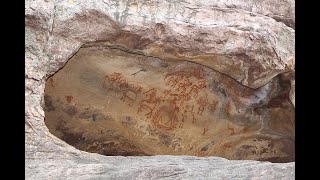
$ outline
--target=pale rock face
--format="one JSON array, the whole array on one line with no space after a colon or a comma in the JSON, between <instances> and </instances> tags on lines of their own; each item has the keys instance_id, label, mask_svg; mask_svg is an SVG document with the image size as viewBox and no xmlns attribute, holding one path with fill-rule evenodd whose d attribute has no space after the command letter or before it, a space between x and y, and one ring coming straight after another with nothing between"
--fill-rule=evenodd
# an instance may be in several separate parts
<instances>
[{"instance_id":1,"label":"pale rock face","mask_svg":"<svg viewBox=\"0 0 320 180\"><path fill-rule=\"evenodd\" d=\"M136 49L147 55L165 58L171 58L189 60L203 64L230 76L245 85L254 88L262 86L279 73L288 71L293 67L294 59L294 30L270 18L257 14L239 9L232 9L223 7L191 6L193 4L162 1L134 1L130 2L118 1L107 3L100 1L93 3L89 1L77 1L78 6L74 6L74 1L60 1L55 4L56 11L52 34L72 38L84 43L92 41L109 41L113 44L120 44L130 49ZM132 45L131 40L139 41ZM237 70L240 65L241 71Z\"/></svg>"},{"instance_id":2,"label":"pale rock face","mask_svg":"<svg viewBox=\"0 0 320 180\"><path fill-rule=\"evenodd\" d=\"M266 100L267 95L270 91L268 83L273 81L278 74L294 72L295 55L294 2L290 0L284 1L267 0L261 1L231 1L225 0L213 2L204 0L196 1L126 1L98 0L94 1L82 0L77 1L73 0L27 0L25 4L25 39L26 43L25 54L26 109L25 113L26 127L26 179L56 178L67 177L76 179L97 178L129 178L122 169L127 169L139 179L158 178L169 172L174 173L166 178L201 178L216 177L217 179L233 177L259 179L294 179L294 163L274 164L251 161L229 161L218 158L175 157L171 156L140 157L106 157L77 150L50 133L44 122L45 114L43 109L45 105L44 92L46 79L63 67L66 63L79 49L83 45L96 47L101 46L120 49L145 56L174 61L188 61L195 62L225 75L244 86L255 89L259 95L250 99L235 95L237 103L248 107L253 103ZM288 79L292 82L289 97L294 106L294 90L295 84L294 76ZM224 170L215 171L211 169L220 168L214 164L220 162ZM230 104L230 116L234 117L233 108L238 106ZM239 167L238 171L229 169L234 166ZM47 167L57 167L51 171ZM176 163L169 166L170 160ZM176 170L182 173L175 174ZM133 169L146 169L140 171ZM63 174L55 172L67 172ZM159 166L154 165L157 161Z\"/></svg>"},{"instance_id":3,"label":"pale rock face","mask_svg":"<svg viewBox=\"0 0 320 180\"><path fill-rule=\"evenodd\" d=\"M290 92L289 97L294 107L295 105L295 81L293 78L291 81L291 88Z\"/></svg>"}]
</instances>

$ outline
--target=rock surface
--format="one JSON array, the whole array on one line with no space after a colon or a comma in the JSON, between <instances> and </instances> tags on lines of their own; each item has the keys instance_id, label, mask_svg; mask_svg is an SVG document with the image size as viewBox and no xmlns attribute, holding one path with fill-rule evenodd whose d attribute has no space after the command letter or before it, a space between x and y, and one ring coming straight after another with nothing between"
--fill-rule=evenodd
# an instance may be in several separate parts
<instances>
[{"instance_id":1,"label":"rock surface","mask_svg":"<svg viewBox=\"0 0 320 180\"><path fill-rule=\"evenodd\" d=\"M124 172L123 166L115 167L122 163L136 169L129 172L141 172L141 177L160 178L156 175L174 172L174 168L170 168L170 160L189 165L182 168L187 172L181 178L193 178L197 175L204 177L216 174L229 178L278 179L293 179L294 173L294 163L282 164L251 162L261 164L248 167L244 166L249 161L226 161L225 166L219 166L219 170L213 171L214 163L209 163L207 172L202 170L200 164L216 158L202 158L190 157L191 161L181 157L168 156L163 162L163 156L122 158L112 157L90 154L80 151L65 143L49 132L44 122L45 115L43 109L45 105L44 92L46 79L63 67L70 57L74 55L84 43L88 46L107 46L162 59L169 59L177 61L193 61L226 75L243 85L254 89L262 87L272 81L277 75L288 72L294 72L295 53L294 48L295 44L294 17L294 1L277 1L273 0L257 1L231 1L225 0L214 3L206 0L192 1L150 1L76 0L26 0L25 5L25 73L25 95L26 167L26 179L39 179L48 178L59 179L65 175L72 179L87 178L117 177L125 179L128 171ZM156 161L162 161L163 164L153 164L143 175L143 163L147 164ZM294 79L290 79L292 88L290 94L290 98L294 105ZM231 164L241 163L240 171L236 171ZM108 175L102 172L112 171L117 174ZM200 162L198 166L194 165L196 161ZM88 168L84 172L84 166ZM87 174L81 177L82 173Z\"/></svg>"},{"instance_id":2,"label":"rock surface","mask_svg":"<svg viewBox=\"0 0 320 180\"><path fill-rule=\"evenodd\" d=\"M84 156L84 154L80 156L72 156L67 160L61 159L49 160L45 161L41 159L33 160L27 160L25 164L32 163L26 172L26 179L107 179L131 180L154 179L174 180L177 179L196 179L203 180L212 179L216 180L227 179L248 179L257 180L274 179L289 180L294 179L295 168L293 163L277 163L261 162L246 160L237 161L237 160L230 161L222 158L214 157L203 158L187 156L155 156L147 157L143 156L137 157L105 157L92 154Z\"/></svg>"},{"instance_id":3,"label":"rock surface","mask_svg":"<svg viewBox=\"0 0 320 180\"><path fill-rule=\"evenodd\" d=\"M268 160L272 162L294 162L294 109L289 99L290 81L279 76L264 86L255 90L241 85L229 77L211 69L188 61L171 61L125 52L120 50L100 47L89 47L80 49L68 62L65 67L47 80L45 91L45 122L51 133L73 146L84 151L99 153L105 155L157 155L161 154L207 156L218 156L230 159L241 159Z\"/></svg>"}]
</instances>

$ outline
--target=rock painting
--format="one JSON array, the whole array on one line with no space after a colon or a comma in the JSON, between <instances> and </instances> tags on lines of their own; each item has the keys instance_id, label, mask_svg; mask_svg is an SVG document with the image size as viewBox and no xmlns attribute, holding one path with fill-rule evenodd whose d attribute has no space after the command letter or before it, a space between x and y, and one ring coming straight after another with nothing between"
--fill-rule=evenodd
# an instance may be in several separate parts
<instances>
[{"instance_id":1,"label":"rock painting","mask_svg":"<svg viewBox=\"0 0 320 180\"><path fill-rule=\"evenodd\" d=\"M217 103L214 99L209 99L208 97L207 82L205 78L205 70L201 67L192 67L187 69L174 71L166 74L163 78L166 86L164 90L159 90L154 88L144 89L136 82L131 82L124 77L122 73L116 72L105 75L102 80L102 87L109 91L113 91L121 95L120 100L127 103L132 107L134 103L138 104L135 106L137 114L142 115L151 122L155 126L164 130L173 130L177 128L183 128L184 122L189 121L195 124L201 115L202 116L205 110L207 110L210 104L211 110L214 110ZM204 127L203 136L208 131L208 127ZM135 102L139 99L139 102Z\"/></svg>"}]
</instances>

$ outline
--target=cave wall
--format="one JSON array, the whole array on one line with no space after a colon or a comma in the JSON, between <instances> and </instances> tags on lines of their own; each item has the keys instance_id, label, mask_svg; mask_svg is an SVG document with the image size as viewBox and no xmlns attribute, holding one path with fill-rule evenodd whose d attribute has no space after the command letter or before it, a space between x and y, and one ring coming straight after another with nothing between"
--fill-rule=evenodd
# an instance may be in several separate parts
<instances>
[{"instance_id":1,"label":"cave wall","mask_svg":"<svg viewBox=\"0 0 320 180\"><path fill-rule=\"evenodd\" d=\"M289 99L290 81L280 75L272 79L268 84L256 89L249 88L240 84L228 76L196 63L188 61L162 60L158 58L128 52L102 45L91 47L81 48L68 62L63 68L47 80L44 97L45 103L45 122L51 133L78 149L105 155L176 155L217 156L229 159L237 159L268 160L274 162L294 162L294 109Z\"/></svg>"},{"instance_id":2,"label":"cave wall","mask_svg":"<svg viewBox=\"0 0 320 180\"><path fill-rule=\"evenodd\" d=\"M79 167L80 163L75 159L103 159L98 155L86 153L76 149L57 138L49 132L44 122L44 92L45 80L65 65L69 58L73 56L84 43L94 47L96 43L102 42L109 46L115 46L125 49L129 49L137 53L160 58L168 58L174 60L187 60L202 64L228 76L245 86L252 88L258 88L264 86L280 73L294 73L295 54L294 49L295 42L294 19L294 1L249 1L222 1L218 3L212 3L208 1L116 1L109 0L90 1L84 0L78 1L26 0L25 5L25 80L26 86L25 113L26 157L28 177L38 178L44 175L39 172L41 164L45 167L46 160L70 160L69 167ZM294 76L290 75L291 86L290 99L294 105ZM294 163L288 165L287 173L292 175ZM262 165L270 168L269 172L273 171L276 166L268 165ZM42 163L36 161L41 159Z\"/></svg>"}]
</instances>

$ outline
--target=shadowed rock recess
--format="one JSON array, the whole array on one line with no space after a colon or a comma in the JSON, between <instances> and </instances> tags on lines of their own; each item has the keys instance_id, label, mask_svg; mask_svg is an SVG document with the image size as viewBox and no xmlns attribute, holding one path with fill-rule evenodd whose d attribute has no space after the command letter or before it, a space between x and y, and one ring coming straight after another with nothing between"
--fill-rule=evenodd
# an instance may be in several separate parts
<instances>
[{"instance_id":1,"label":"shadowed rock recess","mask_svg":"<svg viewBox=\"0 0 320 180\"><path fill-rule=\"evenodd\" d=\"M110 47L83 47L68 62L65 67L47 80L44 97L45 105L45 122L51 133L75 147L82 150L107 155L157 155L161 154L207 156L218 156L230 159L243 159L266 160L274 162L283 162L294 161L294 110L289 98L290 82L280 75L275 77L267 84L255 90L242 85L225 75L201 65L186 61L168 61L111 48Z\"/></svg>"},{"instance_id":2,"label":"shadowed rock recess","mask_svg":"<svg viewBox=\"0 0 320 180\"><path fill-rule=\"evenodd\" d=\"M182 1L129 1L97 0L57 1L26 0L25 21L26 106L25 115L26 147L26 179L190 179L294 179L295 155L295 40L294 1L288 0L279 1L271 0L260 1L226 0L215 2L186 0Z\"/></svg>"}]
</instances>

